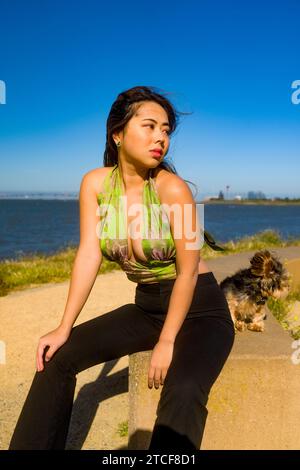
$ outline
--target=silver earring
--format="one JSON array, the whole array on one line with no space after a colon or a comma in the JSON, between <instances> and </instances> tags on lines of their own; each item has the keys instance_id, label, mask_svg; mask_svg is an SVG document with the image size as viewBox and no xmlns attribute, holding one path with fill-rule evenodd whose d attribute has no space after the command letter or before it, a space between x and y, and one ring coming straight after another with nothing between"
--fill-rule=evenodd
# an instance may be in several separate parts
<instances>
[{"instance_id":1,"label":"silver earring","mask_svg":"<svg viewBox=\"0 0 300 470\"><path fill-rule=\"evenodd\" d=\"M119 140L116 144L118 148L121 146L121 142Z\"/></svg>"}]
</instances>

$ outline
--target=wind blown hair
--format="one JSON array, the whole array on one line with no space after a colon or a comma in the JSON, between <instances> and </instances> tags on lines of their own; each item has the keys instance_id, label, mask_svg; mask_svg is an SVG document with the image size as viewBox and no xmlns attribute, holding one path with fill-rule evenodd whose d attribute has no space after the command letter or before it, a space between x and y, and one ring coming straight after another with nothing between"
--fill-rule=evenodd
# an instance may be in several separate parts
<instances>
[{"instance_id":1,"label":"wind blown hair","mask_svg":"<svg viewBox=\"0 0 300 470\"><path fill-rule=\"evenodd\" d=\"M170 131L169 135L171 136L177 128L179 120L179 115L192 114L178 111L166 96L168 93L163 94L158 92L156 87L144 86L136 86L120 93L112 105L106 123L106 142L103 161L103 166L113 166L118 163L118 150L113 138L114 132L120 132L134 115L142 104L146 101L154 101L164 108L168 116ZM159 163L158 167L162 168L171 173L178 174L173 163L165 158ZM195 184L187 180L183 180L195 186Z\"/></svg>"},{"instance_id":2,"label":"wind blown hair","mask_svg":"<svg viewBox=\"0 0 300 470\"><path fill-rule=\"evenodd\" d=\"M113 138L113 134L122 131L126 124L134 115L142 104L146 101L153 101L162 106L167 113L170 127L170 131L169 135L173 134L178 125L179 119L179 115L190 114L176 110L170 100L165 96L170 93L159 93L157 87L143 86L136 86L120 93L112 105L107 119L106 128L106 142L103 161L104 166L113 166L118 164L118 150ZM224 247L217 245L212 235L206 230L204 230L204 240L213 250L220 251L228 251ZM160 162L158 166L170 172L178 175L174 165L171 161L165 158ZM196 193L195 198L198 192L197 185L187 180L183 180L196 187Z\"/></svg>"}]
</instances>

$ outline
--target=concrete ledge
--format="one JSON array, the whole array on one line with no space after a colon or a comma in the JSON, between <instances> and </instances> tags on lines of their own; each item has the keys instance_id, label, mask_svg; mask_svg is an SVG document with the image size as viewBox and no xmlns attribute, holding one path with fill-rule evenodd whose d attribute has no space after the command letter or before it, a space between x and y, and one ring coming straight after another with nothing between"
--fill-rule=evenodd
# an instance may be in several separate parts
<instances>
[{"instance_id":1,"label":"concrete ledge","mask_svg":"<svg viewBox=\"0 0 300 470\"><path fill-rule=\"evenodd\" d=\"M268 358L257 355L237 357L233 355L228 361L212 389L208 404L208 417L201 448L209 450L215 449L234 450L267 450L300 449L300 433L299 422L300 402L299 398L300 394L299 366L292 364L289 357L281 356Z\"/></svg>"},{"instance_id":2,"label":"concrete ledge","mask_svg":"<svg viewBox=\"0 0 300 470\"><path fill-rule=\"evenodd\" d=\"M292 340L269 313L266 322L266 331L262 333L249 332L237 333L232 352L220 375L212 388L207 406L208 416L201 449L300 449L300 429L299 425L300 407L300 365L294 365L291 359L292 349ZM129 449L148 449L156 415L156 409L162 388L149 390L147 384L148 367L151 355L151 350L129 355Z\"/></svg>"},{"instance_id":3,"label":"concrete ledge","mask_svg":"<svg viewBox=\"0 0 300 470\"><path fill-rule=\"evenodd\" d=\"M156 417L156 410L161 391L161 386L158 390L154 387L150 390L148 387L148 373L150 360L152 351L144 351L129 355L129 411L128 434L128 449L135 450L143 449L147 450L149 446L153 427Z\"/></svg>"},{"instance_id":4,"label":"concrete ledge","mask_svg":"<svg viewBox=\"0 0 300 470\"><path fill-rule=\"evenodd\" d=\"M300 408L300 365L292 362L292 353L296 350L292 348L293 338L284 330L269 311L265 323L265 331L261 333L252 332L248 330L242 333L237 333L232 351L221 373L212 388L207 405L208 415L201 447L204 450L222 449L235 450L269 450L300 449L300 428L299 424ZM147 384L147 377L151 350L129 355L129 449L148 449L155 420L157 406L162 388L149 390ZM292 289L300 286L300 258L285 261L286 266L293 277ZM219 270L219 281L223 277Z\"/></svg>"}]
</instances>

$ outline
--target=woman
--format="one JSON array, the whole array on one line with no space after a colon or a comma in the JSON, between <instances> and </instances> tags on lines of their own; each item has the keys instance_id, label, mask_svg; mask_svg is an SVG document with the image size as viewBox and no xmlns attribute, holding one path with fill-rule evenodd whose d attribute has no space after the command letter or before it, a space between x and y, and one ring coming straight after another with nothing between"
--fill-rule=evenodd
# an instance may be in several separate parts
<instances>
[{"instance_id":1,"label":"woman","mask_svg":"<svg viewBox=\"0 0 300 470\"><path fill-rule=\"evenodd\" d=\"M232 348L234 337L234 330L227 302L213 274L200 256L199 246L190 246L191 238L186 235L186 227L190 221L194 230L197 220L196 205L188 186L164 160L169 148L169 140L176 127L177 112L167 98L150 87L135 87L119 94L110 111L107 122L107 138L103 167L84 174L80 189L80 242L72 272L68 297L63 316L57 328L41 337L37 348L36 363L37 370L11 440L9 449L64 449L71 415L77 373L98 364L140 351L152 350L148 376L148 387L162 388L149 450L196 450L200 447L207 414L206 404L211 387L218 376ZM102 256L119 263L129 280L137 283L134 303L127 304L77 326L72 327L90 293L102 261ZM174 216L173 203L183 210L185 204L191 208L189 221L187 216ZM210 237L205 231L205 240L213 249L220 249ZM183 230L179 237L175 231L175 225L179 219ZM143 208L138 218L134 209L137 203ZM144 228L141 235L138 226Z\"/></svg>"}]
</instances>

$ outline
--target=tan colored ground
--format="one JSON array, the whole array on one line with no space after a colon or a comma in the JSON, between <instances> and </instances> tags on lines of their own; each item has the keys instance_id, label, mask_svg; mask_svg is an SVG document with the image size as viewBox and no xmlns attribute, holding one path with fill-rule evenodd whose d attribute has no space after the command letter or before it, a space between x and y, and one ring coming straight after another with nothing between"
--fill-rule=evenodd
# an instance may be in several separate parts
<instances>
[{"instance_id":1,"label":"tan colored ground","mask_svg":"<svg viewBox=\"0 0 300 470\"><path fill-rule=\"evenodd\" d=\"M0 323L1 327L0 340L4 341L6 348L6 364L0 364L0 407L1 411L0 430L0 449L7 449L13 429L35 372L35 353L39 337L56 327L63 313L68 291L69 281L54 285L50 284L16 293L0 298ZM91 368L78 374L73 412L68 443L68 449L119 449L127 447L127 435L123 436L118 433L119 425L128 420L128 355L116 361L110 361ZM75 324L78 324L114 309L123 304L134 301L135 283L129 281L124 273L119 270L97 277L95 284L85 306Z\"/></svg>"},{"instance_id":2,"label":"tan colored ground","mask_svg":"<svg viewBox=\"0 0 300 470\"><path fill-rule=\"evenodd\" d=\"M35 372L35 354L39 337L56 327L61 319L68 293L69 281L59 284L51 284L0 297L0 450L7 449L13 429ZM100 449L107 450L127 448L128 437L120 435L118 431L128 419L128 355L116 361L110 361L96 366L78 374L73 412L67 449ZM136 284L128 280L124 272L117 271L98 276L85 306L75 324L78 324L114 309L126 303L133 302ZM248 264L252 252L227 256L207 262L219 282L224 276L232 273ZM296 285L300 279L299 272L300 246L275 249L282 261L292 260L289 269L295 277ZM6 362L2 365L1 340L6 346Z\"/></svg>"}]
</instances>

